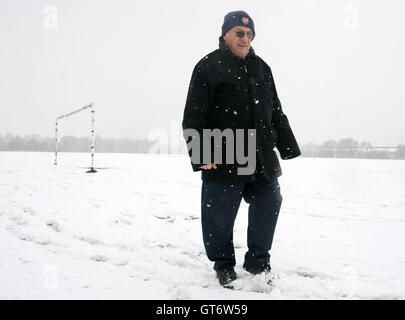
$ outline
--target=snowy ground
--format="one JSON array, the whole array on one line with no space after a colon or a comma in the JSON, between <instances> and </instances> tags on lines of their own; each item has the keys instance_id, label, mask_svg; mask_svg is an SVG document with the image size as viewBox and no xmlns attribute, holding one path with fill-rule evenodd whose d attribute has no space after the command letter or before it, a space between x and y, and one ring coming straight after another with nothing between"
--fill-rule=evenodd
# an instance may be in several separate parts
<instances>
[{"instance_id":1,"label":"snowy ground","mask_svg":"<svg viewBox=\"0 0 405 320\"><path fill-rule=\"evenodd\" d=\"M199 203L201 182L199 174L192 173L187 157L125 154L96 154L96 166L105 168L94 174L86 174L84 168L89 162L89 154L60 154L60 166L54 167L52 153L16 153L0 152L0 299L27 298L50 299L311 299L405 299L405 161L379 160L321 159L300 158L281 162L284 174L279 180L284 199L272 251L273 286L265 285L262 276L250 276L241 267L246 247L247 204L243 202L236 223L234 240L236 247L239 279L235 284L238 290L223 289L218 284L210 261L206 258L202 241Z\"/></svg>"}]
</instances>

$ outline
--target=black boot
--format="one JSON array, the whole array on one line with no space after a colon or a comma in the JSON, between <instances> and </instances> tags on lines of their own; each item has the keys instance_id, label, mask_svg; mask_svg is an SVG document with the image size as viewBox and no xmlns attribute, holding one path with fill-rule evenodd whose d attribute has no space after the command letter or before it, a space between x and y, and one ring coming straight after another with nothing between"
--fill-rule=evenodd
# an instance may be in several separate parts
<instances>
[{"instance_id":1,"label":"black boot","mask_svg":"<svg viewBox=\"0 0 405 320\"><path fill-rule=\"evenodd\" d=\"M235 271L233 266L225 266L220 269L216 270L218 281L219 279L219 282L224 288L233 289L233 286L229 284L231 283L231 282L237 279L237 275Z\"/></svg>"},{"instance_id":2,"label":"black boot","mask_svg":"<svg viewBox=\"0 0 405 320\"><path fill-rule=\"evenodd\" d=\"M262 266L252 265L244 264L243 267L243 269L250 273L254 275L257 275L262 273L269 274L271 270L271 269L270 265L266 265Z\"/></svg>"}]
</instances>

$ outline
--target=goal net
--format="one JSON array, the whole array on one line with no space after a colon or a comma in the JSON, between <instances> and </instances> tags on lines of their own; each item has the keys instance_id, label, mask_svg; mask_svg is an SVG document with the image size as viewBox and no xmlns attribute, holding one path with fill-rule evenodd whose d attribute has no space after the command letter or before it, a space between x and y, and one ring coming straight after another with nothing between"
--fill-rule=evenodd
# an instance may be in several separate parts
<instances>
[{"instance_id":1,"label":"goal net","mask_svg":"<svg viewBox=\"0 0 405 320\"><path fill-rule=\"evenodd\" d=\"M86 172L97 172L94 168L94 154L95 150L94 143L95 132L94 128L95 118L95 112L94 103L85 106L81 108L71 112L70 113L59 116L56 118L55 135L55 159L54 164L57 165L58 147L58 125L60 120L66 118L83 111L90 109L91 117L91 161L90 170Z\"/></svg>"}]
</instances>

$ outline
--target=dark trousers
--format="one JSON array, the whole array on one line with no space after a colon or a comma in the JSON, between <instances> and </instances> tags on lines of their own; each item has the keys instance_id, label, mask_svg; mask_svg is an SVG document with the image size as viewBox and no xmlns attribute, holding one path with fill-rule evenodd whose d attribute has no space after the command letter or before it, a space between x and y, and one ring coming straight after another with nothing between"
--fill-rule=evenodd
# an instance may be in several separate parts
<instances>
[{"instance_id":1,"label":"dark trousers","mask_svg":"<svg viewBox=\"0 0 405 320\"><path fill-rule=\"evenodd\" d=\"M248 250L245 256L244 266L251 266L264 267L270 265L270 256L269 252L271 248L276 225L282 201L279 184L277 178L269 182L260 177L257 181L250 183L220 183L203 181L202 186L202 196L201 203L203 240L207 255L210 261L215 262L214 269L217 270L226 265L231 265L235 266L236 263L233 242L233 231L234 223L242 198L249 204L249 209L247 239Z\"/></svg>"}]
</instances>

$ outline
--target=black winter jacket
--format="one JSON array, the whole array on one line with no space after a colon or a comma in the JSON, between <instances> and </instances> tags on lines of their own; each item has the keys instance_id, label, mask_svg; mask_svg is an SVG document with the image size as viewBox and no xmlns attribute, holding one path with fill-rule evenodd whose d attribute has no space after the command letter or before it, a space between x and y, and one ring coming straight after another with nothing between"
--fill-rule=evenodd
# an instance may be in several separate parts
<instances>
[{"instance_id":1,"label":"black winter jacket","mask_svg":"<svg viewBox=\"0 0 405 320\"><path fill-rule=\"evenodd\" d=\"M245 140L245 155L247 151L247 129L256 129L256 151L257 167L255 173L250 175L238 175L237 168L242 166L237 163L225 164L226 140L222 140L223 156L223 163L216 165L218 169L202 170L202 180L217 182L250 182L256 180L258 175L262 175L268 180L281 176L282 172L274 148L276 146L283 160L294 158L301 154L300 150L289 124L287 117L283 112L270 67L251 48L245 60L235 56L225 44L224 39L220 37L219 49L212 52L199 61L194 69L190 83L182 124L183 130L192 128L198 131L202 137L202 130L219 128L221 131L229 128L233 130L240 129L246 129ZM201 148L200 163L192 163L193 171L199 171L201 166L210 162L204 162ZM188 150L191 158L193 150ZM190 142L190 136L186 143Z\"/></svg>"}]
</instances>

